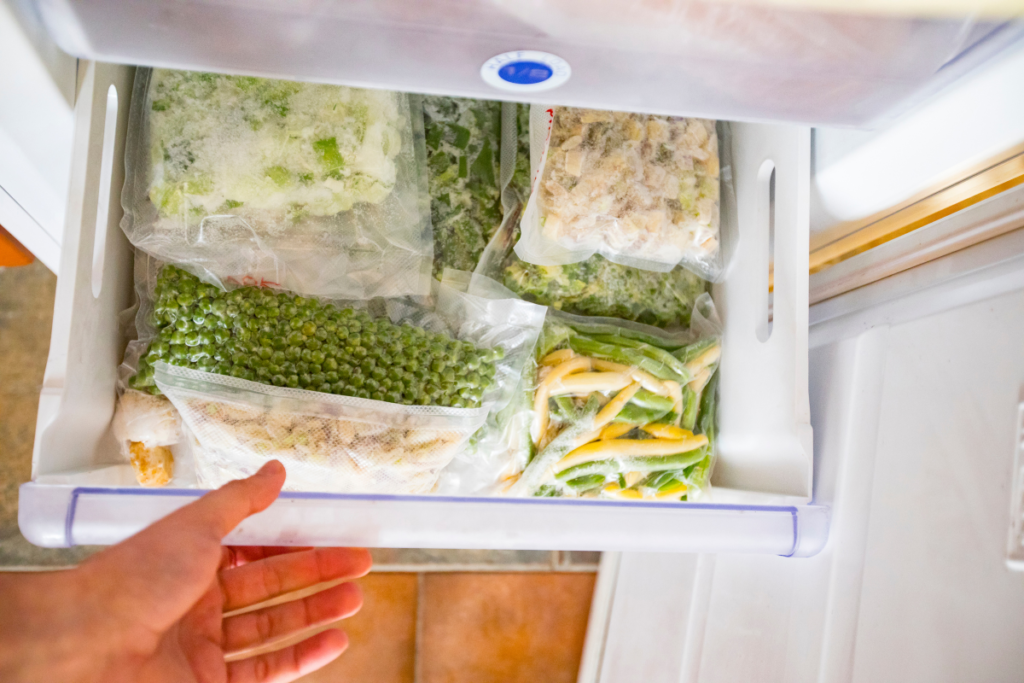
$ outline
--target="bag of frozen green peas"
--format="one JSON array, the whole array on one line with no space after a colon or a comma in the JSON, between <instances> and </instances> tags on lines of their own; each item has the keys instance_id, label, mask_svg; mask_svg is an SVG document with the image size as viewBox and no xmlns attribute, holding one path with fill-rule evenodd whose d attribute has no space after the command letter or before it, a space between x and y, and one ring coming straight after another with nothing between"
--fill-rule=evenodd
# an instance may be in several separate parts
<instances>
[{"instance_id":1,"label":"bag of frozen green peas","mask_svg":"<svg viewBox=\"0 0 1024 683\"><path fill-rule=\"evenodd\" d=\"M270 458L280 459L289 470L289 489L354 492L424 493L432 490L438 474L492 412L501 409L515 390L509 378L517 378L532 350L544 318L544 308L514 299L490 300L437 283L431 306L404 300L384 303L385 314L373 315L365 303L326 302L266 287L243 285L227 292L173 266L164 266L156 283L152 322L157 332L130 383L137 389L162 392L172 401L195 438L197 475L202 487L249 475Z\"/></svg>"}]
</instances>

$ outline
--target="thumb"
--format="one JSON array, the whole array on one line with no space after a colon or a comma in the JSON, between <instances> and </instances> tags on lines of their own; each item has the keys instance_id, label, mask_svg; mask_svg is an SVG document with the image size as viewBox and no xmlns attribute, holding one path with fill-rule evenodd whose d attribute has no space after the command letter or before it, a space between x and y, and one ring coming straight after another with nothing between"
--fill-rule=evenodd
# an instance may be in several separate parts
<instances>
[{"instance_id":1,"label":"thumb","mask_svg":"<svg viewBox=\"0 0 1024 683\"><path fill-rule=\"evenodd\" d=\"M284 484L286 472L284 467L279 461L273 460L268 462L251 477L233 481L169 515L151 528L165 525L197 531L207 531L220 540L248 517L264 510L276 500Z\"/></svg>"},{"instance_id":2,"label":"thumb","mask_svg":"<svg viewBox=\"0 0 1024 683\"><path fill-rule=\"evenodd\" d=\"M214 578L221 558L221 539L246 518L267 508L278 496L285 480L285 469L278 461L269 461L252 477L231 482L172 513L130 538L99 553L81 566L80 573L99 595L106 595L104 602L113 613L142 615L153 627L164 627L178 618L202 596Z\"/></svg>"}]
</instances>

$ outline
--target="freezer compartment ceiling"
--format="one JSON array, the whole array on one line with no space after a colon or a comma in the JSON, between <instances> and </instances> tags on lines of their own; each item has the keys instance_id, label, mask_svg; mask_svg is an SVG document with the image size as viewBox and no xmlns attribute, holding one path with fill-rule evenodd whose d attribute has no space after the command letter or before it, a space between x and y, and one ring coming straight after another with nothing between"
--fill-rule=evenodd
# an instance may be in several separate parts
<instances>
[{"instance_id":1,"label":"freezer compartment ceiling","mask_svg":"<svg viewBox=\"0 0 1024 683\"><path fill-rule=\"evenodd\" d=\"M480 68L495 55L522 50L542 51L566 60L572 77L543 94L544 99L557 104L740 120L788 121L820 125L873 126L929 95L1017 41L1023 30L1017 23L973 19L882 17L680 0L221 0L154 3L113 0L37 0L39 11L57 43L73 55L110 62L220 71L484 98L537 100L537 93L503 91L485 83Z\"/></svg>"}]
</instances>

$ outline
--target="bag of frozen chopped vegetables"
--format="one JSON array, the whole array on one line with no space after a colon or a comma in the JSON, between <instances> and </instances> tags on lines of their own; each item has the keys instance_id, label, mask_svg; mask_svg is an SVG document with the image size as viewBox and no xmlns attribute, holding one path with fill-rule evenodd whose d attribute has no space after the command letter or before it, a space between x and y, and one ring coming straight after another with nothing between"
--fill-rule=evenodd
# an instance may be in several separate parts
<instances>
[{"instance_id":1,"label":"bag of frozen chopped vegetables","mask_svg":"<svg viewBox=\"0 0 1024 683\"><path fill-rule=\"evenodd\" d=\"M427 172L434 240L434 276L439 279L446 268L472 272L488 244L509 213L525 200L529 190L529 140L527 135L523 146L518 133L519 121L528 107L514 103L438 96L423 96L423 103L427 161Z\"/></svg>"},{"instance_id":2,"label":"bag of frozen chopped vegetables","mask_svg":"<svg viewBox=\"0 0 1024 683\"><path fill-rule=\"evenodd\" d=\"M160 272L154 309L158 332L139 366L139 386L154 385L171 399L195 440L193 447L199 484L209 488L251 474L270 458L280 459L288 471L288 489L339 492L426 493L432 490L440 472L493 411L499 411L511 398L540 331L546 309L515 299L492 299L435 282L431 308L408 299L369 302L369 308L330 303L264 287L242 286L225 292L171 265Z\"/></svg>"},{"instance_id":3,"label":"bag of frozen chopped vegetables","mask_svg":"<svg viewBox=\"0 0 1024 683\"><path fill-rule=\"evenodd\" d=\"M616 263L666 273L679 264L708 279L716 280L724 269L719 229L720 165L716 122L700 119L534 105L531 111L531 139L534 149L543 144L529 202L524 210L516 253L527 263L550 266L577 263L599 254Z\"/></svg>"},{"instance_id":4,"label":"bag of frozen chopped vegetables","mask_svg":"<svg viewBox=\"0 0 1024 683\"><path fill-rule=\"evenodd\" d=\"M526 371L525 390L530 407L529 448L518 454L520 471L508 479L505 490L509 495L583 497L694 501L708 489L714 453L717 372L720 356L719 323L709 295L702 296L696 304L689 331L676 333L607 318L590 318L550 312L535 351L535 364Z\"/></svg>"},{"instance_id":5,"label":"bag of frozen chopped vegetables","mask_svg":"<svg viewBox=\"0 0 1024 683\"><path fill-rule=\"evenodd\" d=\"M158 69L139 71L135 80L127 145L122 227L134 246L216 283L265 283L310 295L350 299L428 294L432 250L420 98L400 93L238 76Z\"/></svg>"},{"instance_id":6,"label":"bag of frozen chopped vegetables","mask_svg":"<svg viewBox=\"0 0 1024 683\"><path fill-rule=\"evenodd\" d=\"M709 283L696 273L679 266L666 273L655 272L612 262L598 254L577 263L548 266L527 263L518 257L513 248L519 237L519 215L529 195L530 132L527 105L519 105L518 147L512 184L522 204L510 208L500 229L495 233L479 261L475 272L501 282L510 290L526 300L578 315L618 318L663 327L688 326L692 309L698 298L709 290Z\"/></svg>"}]
</instances>

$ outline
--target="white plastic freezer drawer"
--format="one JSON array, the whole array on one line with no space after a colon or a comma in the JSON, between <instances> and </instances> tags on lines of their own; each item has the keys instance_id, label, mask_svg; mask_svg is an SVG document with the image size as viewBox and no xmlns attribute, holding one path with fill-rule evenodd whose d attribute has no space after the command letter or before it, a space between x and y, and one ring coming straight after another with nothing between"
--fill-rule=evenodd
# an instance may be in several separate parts
<instances>
[{"instance_id":1,"label":"white plastic freezer drawer","mask_svg":"<svg viewBox=\"0 0 1024 683\"><path fill-rule=\"evenodd\" d=\"M827 509L812 504L812 451L807 378L807 306L809 130L800 127L738 124L733 126L733 161L737 206L723 205L723 230L736 246L733 269L715 293L725 324L721 370L720 445L711 500L706 504L362 495L288 494L233 533L232 542L282 544L361 544L369 546L734 551L807 555L821 549L827 534ZM131 68L83 62L76 114L76 133L65 242L58 283L51 346L40 403L33 461L33 481L22 486L18 517L25 537L43 546L116 542L200 494L197 490L146 490L135 485L130 466L122 460L109 428L115 402L115 376L125 344L117 319L133 300L132 251L119 226L124 144L133 74ZM774 315L769 323L769 229L774 210Z\"/></svg>"}]
</instances>

